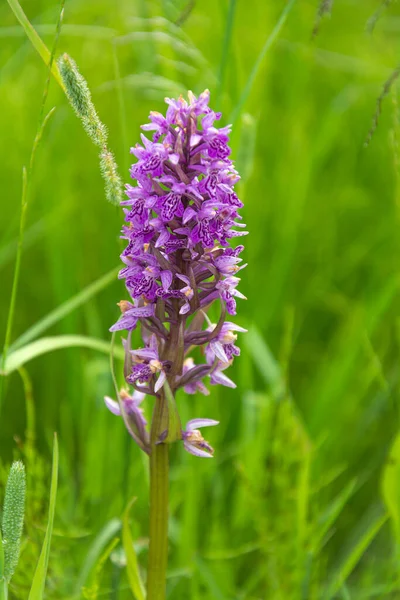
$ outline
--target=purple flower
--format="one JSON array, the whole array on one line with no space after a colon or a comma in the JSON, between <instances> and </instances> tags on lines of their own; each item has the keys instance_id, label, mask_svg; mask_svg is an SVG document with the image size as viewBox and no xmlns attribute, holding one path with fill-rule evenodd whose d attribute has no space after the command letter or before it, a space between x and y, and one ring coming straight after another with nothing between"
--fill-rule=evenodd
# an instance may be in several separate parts
<instances>
[{"instance_id":1,"label":"purple flower","mask_svg":"<svg viewBox=\"0 0 400 600\"><path fill-rule=\"evenodd\" d=\"M136 382L140 384L144 382L150 382L156 374L159 374L154 386L154 392L158 392L164 384L166 379L166 373L164 369L168 364L160 360L156 336L152 335L148 342L148 346L134 351L130 351L130 353L133 358L134 364L130 373L127 378L128 383L135 384Z\"/></svg>"},{"instance_id":2,"label":"purple flower","mask_svg":"<svg viewBox=\"0 0 400 600\"><path fill-rule=\"evenodd\" d=\"M128 431L142 449L148 452L149 442L148 434L146 428L147 423L144 417L142 408L140 406L145 396L144 394L137 391L134 392L132 396L126 390L122 389L119 395L119 403L107 396L105 396L104 400L107 407L114 415L122 416Z\"/></svg>"},{"instance_id":3,"label":"purple flower","mask_svg":"<svg viewBox=\"0 0 400 600\"><path fill-rule=\"evenodd\" d=\"M210 458L213 456L214 450L201 434L198 428L217 425L220 423L214 420L197 418L189 421L186 426L186 430L182 432L182 438L184 442L185 449L192 454L196 456Z\"/></svg>"},{"instance_id":4,"label":"purple flower","mask_svg":"<svg viewBox=\"0 0 400 600\"><path fill-rule=\"evenodd\" d=\"M192 357L188 357L183 364L183 376L187 376L187 381L183 387L184 391L188 394L192 395L198 392L202 393L204 395L209 395L209 391L204 384L202 380L197 377L195 373L196 367L194 361ZM193 379L190 378L191 374L193 374Z\"/></svg>"},{"instance_id":5,"label":"purple flower","mask_svg":"<svg viewBox=\"0 0 400 600\"><path fill-rule=\"evenodd\" d=\"M243 328L225 321L225 314L236 315L236 300L245 297L238 289L240 270L245 267L240 256L244 246L230 247L234 238L246 235L239 211L243 205L233 188L240 178L230 157L229 138L231 126L216 127L222 115L209 108L210 95L207 89L198 98L189 91L188 98L165 99L168 106L165 116L156 112L150 112L150 122L142 127L145 132L153 132L152 141L142 134L140 143L130 150L137 160L129 171L136 184L126 186L127 199L122 202L125 220L121 236L127 242L121 257L123 265L119 275L125 282L129 298L119 303L122 315L110 331L125 330L129 332L125 343L125 378L137 391L156 396L163 402L166 385L174 395L180 387L188 394L209 394L204 382L207 377L211 383L232 387L236 385L223 373L241 352L236 344L236 332L245 332ZM195 449L210 454L207 444L189 422L187 430L182 434L185 442ZM131 350L131 333L140 324L144 347L137 350ZM210 306L215 302L222 307L218 324L212 327L207 315ZM205 364L195 364L190 354L195 346L203 347L206 359ZM203 424L215 424L204 419Z\"/></svg>"},{"instance_id":6,"label":"purple flower","mask_svg":"<svg viewBox=\"0 0 400 600\"><path fill-rule=\"evenodd\" d=\"M235 344L238 335L233 332L237 331L242 332L247 332L247 330L231 322L225 322L217 336L210 341L205 350L208 364L212 364L216 358L217 359L229 366L235 356L240 356L240 349ZM208 328L211 332L215 329L215 325Z\"/></svg>"}]
</instances>

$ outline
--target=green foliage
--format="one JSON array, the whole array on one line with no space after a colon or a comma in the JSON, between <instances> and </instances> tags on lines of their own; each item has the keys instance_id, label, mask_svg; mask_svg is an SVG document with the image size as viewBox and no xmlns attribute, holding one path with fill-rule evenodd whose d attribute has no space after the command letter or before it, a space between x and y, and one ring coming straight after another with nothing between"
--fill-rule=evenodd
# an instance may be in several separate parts
<instances>
[{"instance_id":1,"label":"green foliage","mask_svg":"<svg viewBox=\"0 0 400 600\"><path fill-rule=\"evenodd\" d=\"M74 56L91 89L97 114L105 116L116 163L124 166L124 181L129 181L130 146L134 146L150 110L164 110L163 97L208 88L223 125L238 114L232 133L233 156L243 177L239 189L248 230L241 290L247 297L234 320L250 330L238 339L242 354L228 375L237 383L237 390L210 387L210 397L179 395L176 402L182 422L198 416L220 420L219 428L209 428L215 459L207 462L187 455L179 442L171 444L170 509L168 594L170 600L249 600L396 599L399 594L399 483L397 438L400 430L399 312L400 199L398 81L392 78L398 63L400 5L376 0L329 2L217 2L100 0L96 3L67 3L58 49ZM34 168L28 173L29 205L5 371L0 444L0 483L4 489L11 460L22 459L27 468L27 502L20 560L9 589L10 600L27 599L45 535L52 431L60 435L60 479L45 593L48 600L73 600L84 593L121 600L132 600L132 573L145 572L148 548L148 460L132 443L121 420L104 410L103 395L115 395L107 356L110 346L108 328L119 317L116 302L127 295L114 273L120 251L121 212L103 201L96 154L53 77L44 115L54 106L35 151ZM48 0L23 2L29 21L14 0L0 6L1 147L0 162L4 196L0 226L0 329L5 333L12 286L12 263L17 255L22 166L28 164L37 124L58 13L57 3ZM115 343L117 390L123 382L123 354L118 333ZM379 123L367 149L363 147L379 98ZM331 5L331 18L320 18L317 37L311 38L318 8ZM137 498L129 527L125 507L133 496ZM109 177L113 178L114 163L107 154ZM373 16L373 38L364 30ZM51 70L63 86L56 63ZM135 331L132 345L141 343Z\"/></svg>"},{"instance_id":2,"label":"green foliage","mask_svg":"<svg viewBox=\"0 0 400 600\"><path fill-rule=\"evenodd\" d=\"M109 355L110 349L110 344L104 340L94 339L85 336L69 335L59 336L41 338L16 350L9 355L3 369L3 373L7 375L11 373L38 356L63 348L80 347L90 348L104 353ZM120 348L115 352L119 358L123 358L123 353Z\"/></svg>"},{"instance_id":3,"label":"green foliage","mask_svg":"<svg viewBox=\"0 0 400 600\"><path fill-rule=\"evenodd\" d=\"M58 482L58 471L59 455L57 434L54 434L53 453L49 506L47 526L42 548L33 578L28 600L42 600L43 598L49 561L51 542L53 533L53 529L56 501Z\"/></svg>"},{"instance_id":4,"label":"green foliage","mask_svg":"<svg viewBox=\"0 0 400 600\"><path fill-rule=\"evenodd\" d=\"M175 399L169 385L167 380L164 384L163 388L165 396L165 400L163 403L163 409L158 421L158 435L166 434L165 443L171 443L181 439L182 435L182 427Z\"/></svg>"},{"instance_id":5,"label":"green foliage","mask_svg":"<svg viewBox=\"0 0 400 600\"><path fill-rule=\"evenodd\" d=\"M107 549L111 544L113 549L115 536L121 530L121 521L118 519L111 519L103 528L96 537L88 551L80 571L76 586L76 594L80 594L81 590L88 587L87 583L90 578L92 572L96 573L96 566L107 551Z\"/></svg>"},{"instance_id":6,"label":"green foliage","mask_svg":"<svg viewBox=\"0 0 400 600\"><path fill-rule=\"evenodd\" d=\"M12 464L7 481L4 500L2 522L2 540L4 555L4 578L9 583L13 575L19 559L21 539L24 521L26 484L25 469L24 465L21 461L17 461Z\"/></svg>"},{"instance_id":7,"label":"green foliage","mask_svg":"<svg viewBox=\"0 0 400 600\"><path fill-rule=\"evenodd\" d=\"M19 0L8 0L8 3L16 17L22 26L26 34L33 46L41 57L46 65L50 65L52 73L59 85L63 88L63 85L57 65L52 63L51 54L27 18L18 1Z\"/></svg>"},{"instance_id":8,"label":"green foliage","mask_svg":"<svg viewBox=\"0 0 400 600\"><path fill-rule=\"evenodd\" d=\"M131 528L129 516L132 505L135 499L133 499L128 505L124 512L122 530L122 537L124 552L125 550L126 560L127 574L131 590L135 600L145 600L145 590L140 573L138 562L131 533Z\"/></svg>"},{"instance_id":9,"label":"green foliage","mask_svg":"<svg viewBox=\"0 0 400 600\"><path fill-rule=\"evenodd\" d=\"M394 441L393 445L388 454L388 459L383 471L382 480L382 495L389 514L391 518L397 544L400 544L400 435L397 435Z\"/></svg>"},{"instance_id":10,"label":"green foliage","mask_svg":"<svg viewBox=\"0 0 400 600\"><path fill-rule=\"evenodd\" d=\"M98 600L101 587L100 589L100 578L105 564L112 552L115 548L119 542L118 538L114 538L108 545L102 554L99 558L96 564L89 586L82 588L82 597L86 600Z\"/></svg>"}]
</instances>

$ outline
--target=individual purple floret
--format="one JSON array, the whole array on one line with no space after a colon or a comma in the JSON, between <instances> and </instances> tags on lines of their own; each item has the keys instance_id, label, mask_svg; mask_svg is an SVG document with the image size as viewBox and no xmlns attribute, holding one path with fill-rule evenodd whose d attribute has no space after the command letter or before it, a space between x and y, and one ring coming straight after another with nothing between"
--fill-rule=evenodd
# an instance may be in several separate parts
<instances>
[{"instance_id":1,"label":"individual purple floret","mask_svg":"<svg viewBox=\"0 0 400 600\"><path fill-rule=\"evenodd\" d=\"M198 428L217 425L220 423L214 420L197 418L189 421L186 426L186 430L182 432L185 449L194 455L201 457L212 457L214 450L207 441L205 441Z\"/></svg>"},{"instance_id":2,"label":"individual purple floret","mask_svg":"<svg viewBox=\"0 0 400 600\"><path fill-rule=\"evenodd\" d=\"M188 394L198 393L209 394L204 380L230 387L236 386L224 373L241 351L236 344L237 332L246 332L243 328L225 320L226 314L236 315L236 299L245 297L237 289L240 280L237 273L244 267L240 255L244 246L230 247L231 240L246 235L239 211L243 205L233 189L239 178L230 158L229 138L230 126L219 128L215 126L222 116L209 108L209 94L208 89L197 98L189 91L189 103L183 99L166 99L168 108L165 116L156 112L150 112L150 123L141 128L154 134L151 141L142 133L142 142L130 150L137 159L129 171L136 184L126 186L127 199L122 202L125 215L122 237L128 243L121 256L124 266L120 272L130 298L119 302L122 315L111 331L125 330L129 332L125 343L125 378L139 392L163 398L166 384L173 396L180 387ZM182 436L186 449L199 456L212 456L212 450L192 424L215 425L215 421L203 419L190 421ZM131 333L140 322L144 346L136 351L130 348ZM214 302L220 306L220 316L216 325L211 325L207 313ZM197 345L205 354L204 361L197 365L190 355Z\"/></svg>"},{"instance_id":3,"label":"individual purple floret","mask_svg":"<svg viewBox=\"0 0 400 600\"><path fill-rule=\"evenodd\" d=\"M144 416L143 411L140 405L145 397L143 393L135 391L132 396L126 390L122 389L119 394L119 403L107 396L104 399L107 408L115 415L123 417L126 427L133 438L144 451L149 452L149 437L146 428L147 422Z\"/></svg>"}]
</instances>

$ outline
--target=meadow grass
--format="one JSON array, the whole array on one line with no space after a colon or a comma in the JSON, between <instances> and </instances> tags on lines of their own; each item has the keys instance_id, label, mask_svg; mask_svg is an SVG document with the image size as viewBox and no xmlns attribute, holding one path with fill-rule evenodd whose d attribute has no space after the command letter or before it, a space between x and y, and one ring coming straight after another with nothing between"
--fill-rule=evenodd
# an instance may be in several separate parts
<instances>
[{"instance_id":1,"label":"meadow grass","mask_svg":"<svg viewBox=\"0 0 400 600\"><path fill-rule=\"evenodd\" d=\"M88 82L98 114L109 130L109 144L127 182L130 153L150 110L163 110L163 97L209 88L226 124L234 119L233 154L243 178L239 190L248 229L242 287L248 301L241 302L236 322L250 330L240 338L242 354L229 375L237 382L237 390L212 388L210 397L177 397L183 423L194 416L216 418L222 425L209 433L216 459L207 462L185 454L180 444L172 449L170 543L168 597L172 600L264 600L394 599L400 597L399 299L400 133L396 80L381 103L379 123L366 149L364 145L383 86L395 71L399 55L400 5L376 0L336 0L330 19L319 19L318 2L154 1L67 0L56 54L70 53ZM0 7L0 102L2 194L0 228L0 330L6 334L20 223L22 167L29 169L29 196L19 282L5 371L0 434L0 479L4 488L11 460L23 459L27 474L26 520L20 561L10 587L10 598L27 598L44 540L48 515L54 430L59 439L59 479L45 597L55 599L95 598L128 599L136 576L130 551L133 539L140 570L144 572L148 547L148 464L119 421L104 408L103 397L114 393L109 361L110 336L107 329L118 317L116 302L126 295L117 277L121 211L105 201L97 150L90 142L56 81L52 79L43 115L56 108L43 131L31 170L29 163L43 102L48 71L5 1ZM21 2L29 19L48 48L52 49L61 5L50 0ZM122 379L121 355L115 355L117 378Z\"/></svg>"}]
</instances>

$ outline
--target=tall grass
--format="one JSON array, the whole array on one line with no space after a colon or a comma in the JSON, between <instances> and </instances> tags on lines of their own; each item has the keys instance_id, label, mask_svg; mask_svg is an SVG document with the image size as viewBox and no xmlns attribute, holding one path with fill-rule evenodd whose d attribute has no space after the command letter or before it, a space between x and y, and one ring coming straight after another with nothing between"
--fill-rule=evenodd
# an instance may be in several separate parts
<instances>
[{"instance_id":1,"label":"tall grass","mask_svg":"<svg viewBox=\"0 0 400 600\"><path fill-rule=\"evenodd\" d=\"M154 2L100 0L96 3L68 2L57 48L73 56L88 82L98 114L107 127L111 145L128 181L129 145L134 145L150 110L161 109L164 97L209 87L225 117L235 116L234 155L245 167L240 190L249 231L242 289L248 298L235 320L250 330L232 374L237 390L212 389L210 397L177 398L183 421L196 413L220 420L219 431L210 431L216 459L205 464L173 447L168 593L170 599L223 600L395 599L400 595L398 461L399 397L399 283L398 108L396 80L384 100L378 126L367 149L364 144L382 87L399 63L399 6L393 2L380 12L371 36L364 28L380 6L376 0L334 2L330 19L320 19L318 35L312 38L318 2ZM96 153L58 85L50 84L48 105L58 107L43 132L32 172L19 284L4 370L8 373L1 416L0 445L0 481L4 485L11 460L23 459L27 467L26 523L20 561L9 589L9 598L27 598L42 545L47 519L53 431L59 432L59 483L45 594L47 598L132 598L132 588L139 598L147 551L148 466L120 423L104 409L103 396L114 391L109 365L109 327L117 317L116 301L125 296L122 284L111 274L118 262L121 211L105 202ZM5 2L0 7L0 100L2 197L0 227L0 327L5 335L17 248L22 165L28 164L48 71ZM51 48L59 12L58 2L44 0L21 4L46 46Z\"/></svg>"}]
</instances>

